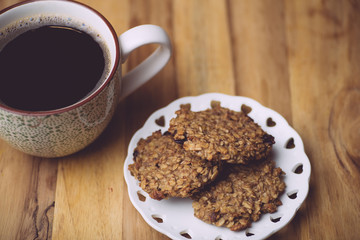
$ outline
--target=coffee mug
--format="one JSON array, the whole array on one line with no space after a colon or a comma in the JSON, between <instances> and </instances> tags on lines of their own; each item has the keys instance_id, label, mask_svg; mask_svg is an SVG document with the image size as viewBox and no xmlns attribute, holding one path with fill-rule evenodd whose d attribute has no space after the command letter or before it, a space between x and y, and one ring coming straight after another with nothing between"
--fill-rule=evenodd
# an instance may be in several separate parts
<instances>
[{"instance_id":1,"label":"coffee mug","mask_svg":"<svg viewBox=\"0 0 360 240\"><path fill-rule=\"evenodd\" d=\"M18 70L7 73L0 73L0 88L4 89L0 94L0 137L15 148L31 155L43 157L62 157L76 152L86 147L100 135L109 123L119 101L131 93L151 78L165 66L171 55L171 43L166 33L161 27L153 25L142 25L132 28L118 37L110 23L98 12L92 8L81 3L69 0L34 0L16 4L0 11L0 56L7 65L11 58ZM158 48L146 59L122 77L121 66L133 50L147 44L159 44ZM35 50L36 48L26 46L35 34L36 40L30 44L37 43L38 39L43 39L51 33L55 33L53 40L41 42L37 45L49 45L50 50ZM43 61L42 66L38 67L31 59L50 52L44 59L49 57L54 59ZM73 48L58 50L67 37L72 45L79 41ZM28 50L34 50L27 62L20 62L24 57L17 57ZM63 52L70 52L64 59L57 61L59 57L54 57L52 51ZM94 64L80 68L81 63ZM94 45L86 47L86 41ZM30 69L23 70L27 65L31 65ZM43 80L39 82L38 78L44 75ZM100 55L96 52L96 48L100 49ZM99 59L101 63L95 62L95 58ZM91 78L97 80L90 84ZM76 50L84 47L83 52ZM75 99L69 98L74 93ZM20 46L24 46L24 50L20 50Z\"/></svg>"}]
</instances>

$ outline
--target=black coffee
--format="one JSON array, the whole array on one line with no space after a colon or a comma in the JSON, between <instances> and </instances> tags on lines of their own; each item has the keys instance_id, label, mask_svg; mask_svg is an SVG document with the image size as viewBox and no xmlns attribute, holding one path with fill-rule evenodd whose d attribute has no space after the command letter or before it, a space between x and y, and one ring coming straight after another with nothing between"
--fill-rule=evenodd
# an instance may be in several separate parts
<instances>
[{"instance_id":1,"label":"black coffee","mask_svg":"<svg viewBox=\"0 0 360 240\"><path fill-rule=\"evenodd\" d=\"M83 98L93 90L103 75L105 66L105 59L103 51L98 42L90 35L74 28L55 26L43 26L21 34L8 43L0 52L0 101L6 105L13 108L30 111L41 111L58 109L75 103Z\"/></svg>"}]
</instances>

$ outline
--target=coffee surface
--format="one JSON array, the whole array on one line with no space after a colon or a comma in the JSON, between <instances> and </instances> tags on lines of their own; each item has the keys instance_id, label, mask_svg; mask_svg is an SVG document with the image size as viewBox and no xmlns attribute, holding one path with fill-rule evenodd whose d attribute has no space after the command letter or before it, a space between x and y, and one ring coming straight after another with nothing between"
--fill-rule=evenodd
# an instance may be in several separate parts
<instances>
[{"instance_id":1,"label":"coffee surface","mask_svg":"<svg viewBox=\"0 0 360 240\"><path fill-rule=\"evenodd\" d=\"M0 101L7 106L17 109L29 111L42 111L58 109L74 104L86 96L93 90L102 77L105 69L105 59L103 51L98 42L90 35L74 28L58 26L44 26L27 31L21 34L8 43L0 52Z\"/></svg>"}]
</instances>

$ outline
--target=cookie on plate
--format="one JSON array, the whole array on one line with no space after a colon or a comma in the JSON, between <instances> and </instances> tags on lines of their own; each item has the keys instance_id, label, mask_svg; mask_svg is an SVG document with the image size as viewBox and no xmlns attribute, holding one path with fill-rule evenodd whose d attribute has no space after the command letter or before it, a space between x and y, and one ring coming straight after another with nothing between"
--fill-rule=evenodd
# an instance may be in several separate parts
<instances>
[{"instance_id":1,"label":"cookie on plate","mask_svg":"<svg viewBox=\"0 0 360 240\"><path fill-rule=\"evenodd\" d=\"M282 204L279 197L285 188L285 184L282 179L283 171L279 168L275 168L275 162L269 159L264 161L256 162L246 165L234 165L228 168L230 174L226 174L218 180L206 190L196 194L193 198L194 215L198 218L206 222L214 225L227 227L234 231L242 230L249 227L253 221L257 221L262 213L272 213L276 211L278 206Z\"/></svg>"},{"instance_id":2,"label":"cookie on plate","mask_svg":"<svg viewBox=\"0 0 360 240\"><path fill-rule=\"evenodd\" d=\"M225 108L221 107L219 102L212 102L212 108L202 111L196 112L190 111L190 105L182 105L180 110L176 111L177 116L170 120L170 126L169 131L179 143L182 140L184 149L194 153L198 156L210 160L223 160L229 163L245 164L253 160L260 160L266 158L271 152L272 146L275 142L273 137L262 130L260 126L253 121L249 116L242 112L238 112Z\"/></svg>"},{"instance_id":3,"label":"cookie on plate","mask_svg":"<svg viewBox=\"0 0 360 240\"><path fill-rule=\"evenodd\" d=\"M181 144L175 142L172 136L167 131L163 136L160 130L155 132L150 136L145 139L141 139L138 143L134 151L133 156L134 163L128 167L133 176L140 181L139 186L149 194L151 198L159 200L171 197L188 197L199 191L205 185L209 183L215 179L219 172L220 162L211 162L203 159L188 152L183 149Z\"/></svg>"}]
</instances>

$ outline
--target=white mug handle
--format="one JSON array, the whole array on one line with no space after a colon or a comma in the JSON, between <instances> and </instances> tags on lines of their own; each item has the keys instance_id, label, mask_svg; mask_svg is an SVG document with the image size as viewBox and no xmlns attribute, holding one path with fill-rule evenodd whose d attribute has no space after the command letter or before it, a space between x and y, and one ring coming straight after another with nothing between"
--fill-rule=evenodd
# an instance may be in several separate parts
<instances>
[{"instance_id":1,"label":"white mug handle","mask_svg":"<svg viewBox=\"0 0 360 240\"><path fill-rule=\"evenodd\" d=\"M121 55L122 63L124 63L131 52L137 48L149 44L159 44L160 46L147 58L124 76L122 78L122 83L120 99L124 98L150 79L160 71L166 64L170 58L171 54L171 45L169 37L161 27L154 25L141 25L128 30L121 35L120 34L119 40L121 48Z\"/></svg>"}]
</instances>

